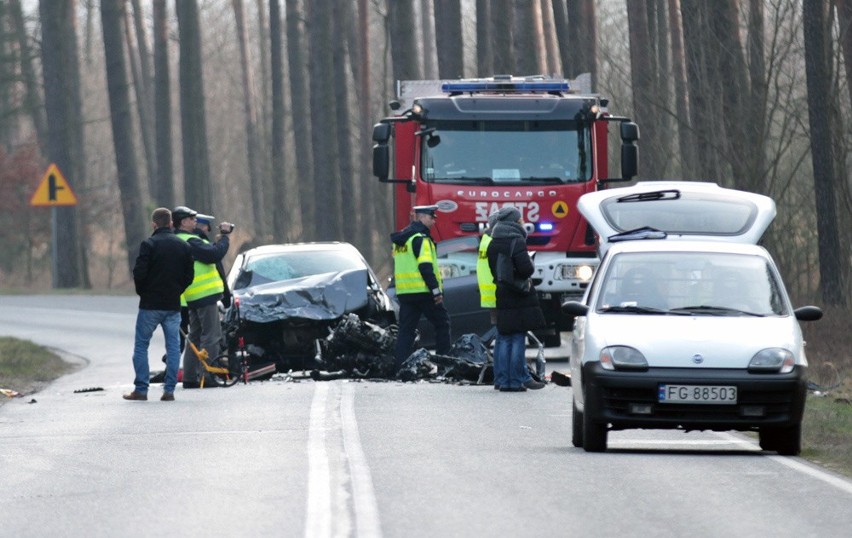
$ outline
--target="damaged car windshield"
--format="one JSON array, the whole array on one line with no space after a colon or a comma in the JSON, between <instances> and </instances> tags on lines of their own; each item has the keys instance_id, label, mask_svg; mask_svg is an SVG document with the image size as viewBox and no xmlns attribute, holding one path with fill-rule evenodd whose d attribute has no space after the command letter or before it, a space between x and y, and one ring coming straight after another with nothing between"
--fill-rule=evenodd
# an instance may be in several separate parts
<instances>
[{"instance_id":1,"label":"damaged car windshield","mask_svg":"<svg viewBox=\"0 0 852 538\"><path fill-rule=\"evenodd\" d=\"M267 282L290 280L312 275L350 270L363 268L361 261L340 251L312 251L309 256L302 252L282 253L251 257L242 268L243 273L251 272L251 279L238 278L234 285L234 289L241 289Z\"/></svg>"}]
</instances>

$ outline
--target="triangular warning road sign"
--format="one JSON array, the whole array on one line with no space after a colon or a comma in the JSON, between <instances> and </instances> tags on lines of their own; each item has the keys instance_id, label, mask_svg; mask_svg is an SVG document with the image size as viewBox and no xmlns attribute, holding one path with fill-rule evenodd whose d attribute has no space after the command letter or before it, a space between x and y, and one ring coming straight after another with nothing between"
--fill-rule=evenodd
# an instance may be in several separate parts
<instances>
[{"instance_id":1,"label":"triangular warning road sign","mask_svg":"<svg viewBox=\"0 0 852 538\"><path fill-rule=\"evenodd\" d=\"M48 168L41 182L37 188L30 201L31 206L72 206L77 204L77 199L70 186L59 169L55 164L51 164Z\"/></svg>"}]
</instances>

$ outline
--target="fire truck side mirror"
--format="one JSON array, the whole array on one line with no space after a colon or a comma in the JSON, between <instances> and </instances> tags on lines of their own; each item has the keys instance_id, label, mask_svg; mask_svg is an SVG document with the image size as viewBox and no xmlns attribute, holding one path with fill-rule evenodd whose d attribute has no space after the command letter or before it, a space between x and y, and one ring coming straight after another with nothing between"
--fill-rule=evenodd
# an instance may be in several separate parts
<instances>
[{"instance_id":1,"label":"fire truck side mirror","mask_svg":"<svg viewBox=\"0 0 852 538\"><path fill-rule=\"evenodd\" d=\"M379 123L374 126L372 138L375 143L373 147L373 174L378 178L380 182L387 182L389 175L389 164L390 160L388 143L391 133L391 125L387 123Z\"/></svg>"},{"instance_id":2,"label":"fire truck side mirror","mask_svg":"<svg viewBox=\"0 0 852 538\"><path fill-rule=\"evenodd\" d=\"M622 141L621 152L621 175L623 180L629 180L638 174L638 149L635 142L639 140L639 132L638 125L633 122L623 122L620 126L620 132Z\"/></svg>"}]
</instances>

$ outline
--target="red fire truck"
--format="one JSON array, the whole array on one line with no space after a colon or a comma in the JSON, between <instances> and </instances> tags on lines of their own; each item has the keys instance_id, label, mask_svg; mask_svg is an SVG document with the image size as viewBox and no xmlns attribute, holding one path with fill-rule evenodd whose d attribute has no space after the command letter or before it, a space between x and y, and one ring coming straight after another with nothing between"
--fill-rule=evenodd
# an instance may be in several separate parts
<instances>
[{"instance_id":1,"label":"red fire truck","mask_svg":"<svg viewBox=\"0 0 852 538\"><path fill-rule=\"evenodd\" d=\"M398 81L397 100L390 104L396 115L384 118L373 129L373 170L380 181L394 184L395 226L399 230L410 222L413 205L438 205L439 218L431 234L438 243L447 307L453 318L454 336L477 330L476 322L488 327L488 316L480 311L478 296L463 296L462 289L475 291L475 245L490 213L508 204L519 208L528 232L528 249L536 253L534 279L549 326L539 336L547 346L560 345L560 332L570 330L570 320L561 314L562 301L581 296L597 264L594 234L576 209L578 198L610 181L627 181L636 174L638 126L627 118L611 116L607 111L608 100L591 93L589 88L576 89L576 81L538 77L495 76L490 78L447 81ZM621 150L621 177L608 178L608 135L611 122L620 124ZM465 286L452 282L455 277L466 277Z\"/></svg>"}]
</instances>

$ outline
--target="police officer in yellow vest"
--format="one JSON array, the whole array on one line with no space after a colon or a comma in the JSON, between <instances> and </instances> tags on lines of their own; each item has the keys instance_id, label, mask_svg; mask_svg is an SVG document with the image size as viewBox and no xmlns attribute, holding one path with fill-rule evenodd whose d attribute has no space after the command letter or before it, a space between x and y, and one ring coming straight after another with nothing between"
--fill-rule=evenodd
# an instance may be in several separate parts
<instances>
[{"instance_id":1,"label":"police officer in yellow vest","mask_svg":"<svg viewBox=\"0 0 852 538\"><path fill-rule=\"evenodd\" d=\"M411 353L419 320L424 314L434 327L436 342L436 353L446 355L450 349L450 323L447 311L443 304L443 290L440 272L437 263L436 246L429 233L437 218L437 206L414 206L414 221L401 231L390 234L393 245L394 275L396 292L400 305L399 326L395 356L395 365L397 370Z\"/></svg>"},{"instance_id":2,"label":"police officer in yellow vest","mask_svg":"<svg viewBox=\"0 0 852 538\"><path fill-rule=\"evenodd\" d=\"M488 223L480 240L478 251L478 257L476 270L478 285L480 296L481 307L489 310L491 321L491 328L481 337L486 346L497 336L496 323L496 288L490 268L488 264L487 253L487 248L491 241L491 231L496 221L497 211L488 216Z\"/></svg>"},{"instance_id":3,"label":"police officer in yellow vest","mask_svg":"<svg viewBox=\"0 0 852 538\"><path fill-rule=\"evenodd\" d=\"M229 250L229 239L228 234L234 228L231 224L224 222L220 224L220 237L214 244L200 236L196 228L197 212L185 206L178 206L172 212L173 222L177 237L189 243L194 260L195 278L183 294L189 313L189 339L197 348L206 350L211 359L218 357L221 350L221 326L217 303L222 297L224 286L217 267ZM198 360L190 346L185 346L183 358L183 388L198 388L203 374ZM216 387L215 383L210 379L205 379L204 387Z\"/></svg>"}]
</instances>

